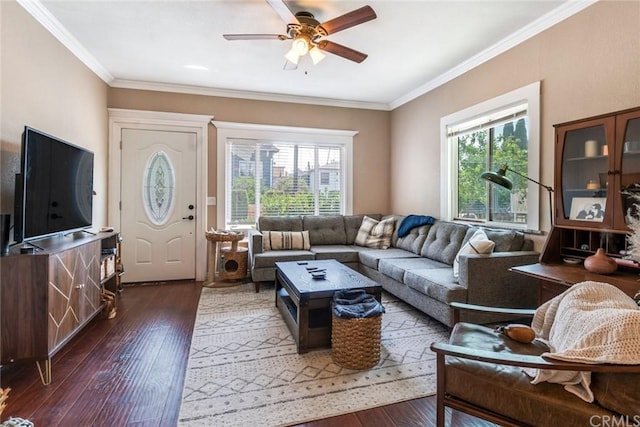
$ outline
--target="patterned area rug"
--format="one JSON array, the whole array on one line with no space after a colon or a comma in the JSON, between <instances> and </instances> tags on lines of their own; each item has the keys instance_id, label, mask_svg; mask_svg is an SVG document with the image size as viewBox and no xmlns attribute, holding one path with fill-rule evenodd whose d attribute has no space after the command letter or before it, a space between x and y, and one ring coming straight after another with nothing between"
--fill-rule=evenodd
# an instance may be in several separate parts
<instances>
[{"instance_id":1,"label":"patterned area rug","mask_svg":"<svg viewBox=\"0 0 640 427\"><path fill-rule=\"evenodd\" d=\"M429 349L431 342L447 340L449 331L445 326L385 293L382 298L386 311L382 318L381 360L374 368L360 371L342 368L332 362L330 349L315 350L301 355L297 354L294 341L275 304L274 288L267 288L256 294L250 284L232 288L203 288L193 335L179 419L179 426L273 426L290 425L389 404L434 394L436 389L435 356Z\"/></svg>"}]
</instances>

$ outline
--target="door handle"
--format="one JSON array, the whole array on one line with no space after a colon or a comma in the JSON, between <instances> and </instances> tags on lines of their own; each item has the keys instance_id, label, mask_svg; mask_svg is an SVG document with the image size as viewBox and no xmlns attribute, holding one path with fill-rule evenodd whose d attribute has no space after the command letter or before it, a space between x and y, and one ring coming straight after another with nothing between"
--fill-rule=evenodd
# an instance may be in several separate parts
<instances>
[{"instance_id":1,"label":"door handle","mask_svg":"<svg viewBox=\"0 0 640 427\"><path fill-rule=\"evenodd\" d=\"M188 220L192 220L194 219L194 215L190 215L186 217L181 218L184 220L186 219Z\"/></svg>"}]
</instances>

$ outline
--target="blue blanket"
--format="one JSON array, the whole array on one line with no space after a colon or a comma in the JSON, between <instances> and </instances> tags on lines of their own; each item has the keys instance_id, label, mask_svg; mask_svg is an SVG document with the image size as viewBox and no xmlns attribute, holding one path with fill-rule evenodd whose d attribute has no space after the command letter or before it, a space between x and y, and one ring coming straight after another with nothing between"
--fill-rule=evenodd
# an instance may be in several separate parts
<instances>
[{"instance_id":1,"label":"blue blanket","mask_svg":"<svg viewBox=\"0 0 640 427\"><path fill-rule=\"evenodd\" d=\"M403 220L398 230L398 238L408 235L411 229L424 225L430 225L435 223L436 219L430 216L420 215L407 215Z\"/></svg>"}]
</instances>

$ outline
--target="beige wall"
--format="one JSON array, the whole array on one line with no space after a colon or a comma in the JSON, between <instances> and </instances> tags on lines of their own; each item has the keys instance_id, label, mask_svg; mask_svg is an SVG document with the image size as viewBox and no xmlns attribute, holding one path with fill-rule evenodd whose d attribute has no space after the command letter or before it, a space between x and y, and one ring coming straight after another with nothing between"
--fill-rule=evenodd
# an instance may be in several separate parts
<instances>
[{"instance_id":1,"label":"beige wall","mask_svg":"<svg viewBox=\"0 0 640 427\"><path fill-rule=\"evenodd\" d=\"M248 100L229 98L110 88L108 99L108 108L147 110L210 115L214 115L214 120L233 122L334 129L353 130L360 132L354 137L354 186L353 209L354 213L390 213L390 116L388 112L370 110ZM211 125L209 131L208 196L216 196L217 187L216 128ZM216 207L209 207L207 227L216 226Z\"/></svg>"},{"instance_id":2,"label":"beige wall","mask_svg":"<svg viewBox=\"0 0 640 427\"><path fill-rule=\"evenodd\" d=\"M392 111L391 211L404 214L419 213L440 216L440 118L457 111L539 80L541 84L541 181L553 186L554 158L554 124L633 107L640 106L640 1L603 1L596 4L446 84ZM541 226L544 231L549 229L547 192L541 189ZM406 186L410 181L416 186Z\"/></svg>"},{"instance_id":3,"label":"beige wall","mask_svg":"<svg viewBox=\"0 0 640 427\"><path fill-rule=\"evenodd\" d=\"M1 206L2 213L13 213L13 200L15 173L19 171L20 146L23 129L27 125L93 151L95 155L94 186L97 195L94 199L93 212L93 222L96 227L106 225L107 199L107 85L86 67L20 6L15 2L0 1L1 36L0 115L1 119L0 126L2 191Z\"/></svg>"}]
</instances>

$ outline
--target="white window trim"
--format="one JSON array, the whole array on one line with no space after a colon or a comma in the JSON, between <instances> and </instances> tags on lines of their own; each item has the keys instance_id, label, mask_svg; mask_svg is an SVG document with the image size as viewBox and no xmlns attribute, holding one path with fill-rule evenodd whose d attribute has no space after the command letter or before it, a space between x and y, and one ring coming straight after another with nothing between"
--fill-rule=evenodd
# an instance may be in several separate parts
<instances>
[{"instance_id":1,"label":"white window trim","mask_svg":"<svg viewBox=\"0 0 640 427\"><path fill-rule=\"evenodd\" d=\"M345 214L351 214L353 210L353 138L359 131L297 127L253 124L220 121L211 121L217 130L217 229L225 228L226 189L227 173L226 168L227 146L227 139L263 139L290 142L331 143L344 145L345 180L343 186L345 205Z\"/></svg>"},{"instance_id":2,"label":"white window trim","mask_svg":"<svg viewBox=\"0 0 640 427\"><path fill-rule=\"evenodd\" d=\"M524 102L528 104L527 112L529 120L528 165L526 175L530 178L540 182L540 81L528 85L441 118L440 126L441 134L441 169L442 173L441 186L441 218L451 220L455 217L454 202L457 198L457 185L454 189L452 185L456 178L458 160L456 148L448 143L447 128ZM527 217L526 228L532 230L540 230L540 191L547 191L533 182L528 181L527 204L530 208ZM519 224L507 223L500 223L488 221L487 225L498 225L513 228L525 228Z\"/></svg>"}]
</instances>

